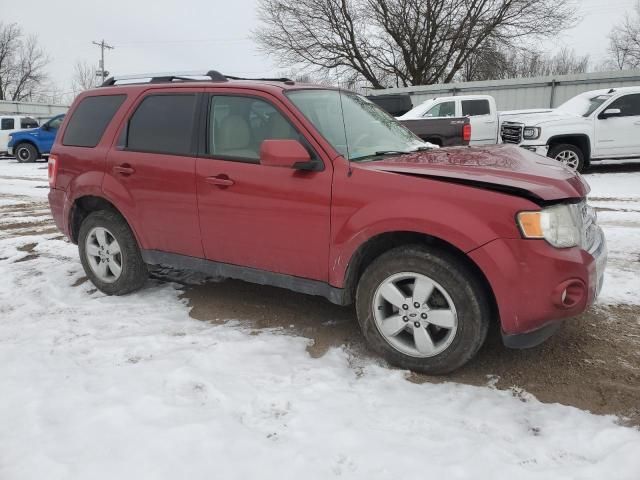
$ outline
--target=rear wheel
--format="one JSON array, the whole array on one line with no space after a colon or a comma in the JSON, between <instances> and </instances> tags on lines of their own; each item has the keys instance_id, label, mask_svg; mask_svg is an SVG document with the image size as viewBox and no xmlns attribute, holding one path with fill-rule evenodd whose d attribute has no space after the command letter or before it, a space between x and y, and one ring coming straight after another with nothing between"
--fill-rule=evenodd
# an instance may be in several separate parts
<instances>
[{"instance_id":1,"label":"rear wheel","mask_svg":"<svg viewBox=\"0 0 640 480\"><path fill-rule=\"evenodd\" d=\"M17 145L15 149L15 153L17 160L21 163L29 163L34 162L38 159L39 155L38 150L32 145L28 143L22 143Z\"/></svg>"},{"instance_id":2,"label":"rear wheel","mask_svg":"<svg viewBox=\"0 0 640 480\"><path fill-rule=\"evenodd\" d=\"M574 145L568 144L557 144L559 145L552 146L549 151L548 156L558 161L574 171L582 172L585 167L584 155L581 149Z\"/></svg>"},{"instance_id":3,"label":"rear wheel","mask_svg":"<svg viewBox=\"0 0 640 480\"><path fill-rule=\"evenodd\" d=\"M147 268L142 258L135 238L125 220L116 212L105 210L89 214L81 225L78 238L78 244L81 261L86 274L99 290L109 295L122 295L138 289L143 286L148 276Z\"/></svg>"},{"instance_id":4,"label":"rear wheel","mask_svg":"<svg viewBox=\"0 0 640 480\"><path fill-rule=\"evenodd\" d=\"M474 356L485 340L488 328L490 311L485 292L476 275L466 264L447 252L417 245L396 248L382 255L369 266L361 278L356 292L356 304L359 322L364 335L371 347L396 366L430 374L446 374L462 366Z\"/></svg>"}]
</instances>

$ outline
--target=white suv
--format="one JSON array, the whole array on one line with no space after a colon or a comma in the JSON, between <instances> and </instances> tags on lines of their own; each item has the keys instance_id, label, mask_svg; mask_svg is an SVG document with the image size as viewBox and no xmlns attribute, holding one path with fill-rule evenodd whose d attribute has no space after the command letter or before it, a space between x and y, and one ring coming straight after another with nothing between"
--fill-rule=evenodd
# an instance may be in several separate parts
<instances>
[{"instance_id":1,"label":"white suv","mask_svg":"<svg viewBox=\"0 0 640 480\"><path fill-rule=\"evenodd\" d=\"M627 87L587 92L577 96L555 109L500 112L501 130L501 138L504 143L514 143L534 152L554 158L574 170L581 171L587 167L591 161L607 159L627 159L640 158L640 87Z\"/></svg>"}]
</instances>

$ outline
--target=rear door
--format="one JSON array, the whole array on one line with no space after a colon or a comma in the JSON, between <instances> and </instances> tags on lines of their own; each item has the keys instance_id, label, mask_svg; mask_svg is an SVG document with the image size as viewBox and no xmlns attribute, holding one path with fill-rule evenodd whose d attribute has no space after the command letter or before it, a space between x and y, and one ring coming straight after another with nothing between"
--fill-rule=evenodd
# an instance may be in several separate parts
<instances>
[{"instance_id":1,"label":"rear door","mask_svg":"<svg viewBox=\"0 0 640 480\"><path fill-rule=\"evenodd\" d=\"M120 129L117 145L109 151L107 170L103 186L109 196L116 198L135 228L144 249L198 257L203 256L198 220L195 180L196 150L195 126L196 112L201 90L189 88L149 89L134 104Z\"/></svg>"},{"instance_id":2,"label":"rear door","mask_svg":"<svg viewBox=\"0 0 640 480\"><path fill-rule=\"evenodd\" d=\"M596 117L595 121L596 141L596 150L595 155L599 157L619 157L640 155L640 94L628 94L617 98L607 106L602 108L602 112L611 109L620 109L620 116L605 118Z\"/></svg>"},{"instance_id":3,"label":"rear door","mask_svg":"<svg viewBox=\"0 0 640 480\"><path fill-rule=\"evenodd\" d=\"M206 258L214 261L327 282L330 229L330 210L332 166L328 158L323 158L312 137L305 133L303 125L289 113L287 106L275 98L262 92L225 89L208 95L206 102L206 130L203 156L197 160L197 183L200 224ZM308 148L312 156L324 163L323 171L304 171L280 167L264 166L259 163L260 143L267 139L297 139Z\"/></svg>"},{"instance_id":4,"label":"rear door","mask_svg":"<svg viewBox=\"0 0 640 480\"><path fill-rule=\"evenodd\" d=\"M490 144L495 144L497 140L497 124L496 120L492 114L489 99L472 99L470 100L461 100L461 116L469 116L471 127L471 145Z\"/></svg>"}]
</instances>

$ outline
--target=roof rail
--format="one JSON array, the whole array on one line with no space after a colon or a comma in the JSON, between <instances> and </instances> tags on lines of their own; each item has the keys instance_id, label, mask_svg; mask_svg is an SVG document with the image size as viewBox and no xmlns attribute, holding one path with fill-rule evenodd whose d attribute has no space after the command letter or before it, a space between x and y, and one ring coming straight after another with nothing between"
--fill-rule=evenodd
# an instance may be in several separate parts
<instances>
[{"instance_id":1,"label":"roof rail","mask_svg":"<svg viewBox=\"0 0 640 480\"><path fill-rule=\"evenodd\" d=\"M210 70L207 72L182 72L160 73L152 73L132 75L122 76L115 76L107 78L102 84L101 87L114 86L119 82L134 83L169 83L175 81L201 81L205 77L212 81L219 82L224 82L228 81L226 76L214 70Z\"/></svg>"},{"instance_id":2,"label":"roof rail","mask_svg":"<svg viewBox=\"0 0 640 480\"><path fill-rule=\"evenodd\" d=\"M277 78L246 78L226 75L225 77L228 79L235 80L242 80L265 81L280 82L294 84L295 82L291 79L285 77Z\"/></svg>"}]
</instances>

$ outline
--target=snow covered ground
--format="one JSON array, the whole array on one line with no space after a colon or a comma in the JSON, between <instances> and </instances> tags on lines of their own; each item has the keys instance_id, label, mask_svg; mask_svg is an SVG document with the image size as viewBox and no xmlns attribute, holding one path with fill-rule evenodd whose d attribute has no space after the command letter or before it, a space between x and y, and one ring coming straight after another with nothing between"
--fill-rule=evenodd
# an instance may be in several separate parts
<instances>
[{"instance_id":1,"label":"snow covered ground","mask_svg":"<svg viewBox=\"0 0 640 480\"><path fill-rule=\"evenodd\" d=\"M344 348L332 349L319 359L311 358L305 349L310 340L274 330L255 331L236 321L216 325L191 319L186 302L180 299L181 285L152 281L143 291L124 297L107 297L97 292L85 278L74 247L40 220L46 216L46 164L24 165L0 160L0 480L29 479L288 478L323 479L338 477L360 479L484 478L499 479L637 479L640 468L640 431L619 425L614 417L597 416L571 407L542 403L523 393L449 383L420 385L407 381L405 373L368 360L356 359ZM609 240L612 260L601 302L608 304L640 304L638 258L640 252L640 172L588 176Z\"/></svg>"}]
</instances>

